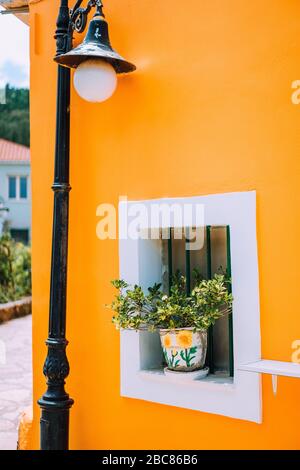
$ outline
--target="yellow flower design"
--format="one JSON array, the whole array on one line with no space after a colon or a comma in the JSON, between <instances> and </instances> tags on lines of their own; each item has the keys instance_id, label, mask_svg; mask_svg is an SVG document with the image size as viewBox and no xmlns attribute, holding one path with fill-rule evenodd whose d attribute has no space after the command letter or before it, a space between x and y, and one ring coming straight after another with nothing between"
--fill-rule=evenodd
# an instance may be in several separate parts
<instances>
[{"instance_id":1,"label":"yellow flower design","mask_svg":"<svg viewBox=\"0 0 300 470\"><path fill-rule=\"evenodd\" d=\"M163 339L163 343L165 348L169 348L171 347L171 343L172 343L170 334L166 334Z\"/></svg>"},{"instance_id":2,"label":"yellow flower design","mask_svg":"<svg viewBox=\"0 0 300 470\"><path fill-rule=\"evenodd\" d=\"M178 345L183 348L186 349L190 348L192 345L193 335L192 331L181 330L176 336L176 340Z\"/></svg>"},{"instance_id":3,"label":"yellow flower design","mask_svg":"<svg viewBox=\"0 0 300 470\"><path fill-rule=\"evenodd\" d=\"M174 348L171 352L172 356L174 356L174 358L177 354L177 350L175 349Z\"/></svg>"}]
</instances>

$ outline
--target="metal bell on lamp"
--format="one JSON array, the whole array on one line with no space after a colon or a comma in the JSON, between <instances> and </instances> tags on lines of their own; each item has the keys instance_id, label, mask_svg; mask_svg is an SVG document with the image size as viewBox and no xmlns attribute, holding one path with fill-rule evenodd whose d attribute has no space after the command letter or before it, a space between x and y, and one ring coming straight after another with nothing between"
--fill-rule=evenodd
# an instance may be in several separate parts
<instances>
[{"instance_id":1,"label":"metal bell on lamp","mask_svg":"<svg viewBox=\"0 0 300 470\"><path fill-rule=\"evenodd\" d=\"M117 74L128 73L132 72L137 69L135 65L127 61L112 48L109 37L108 25L106 20L102 11L102 4L100 3L94 16L89 25L88 31L83 43L66 53L56 56L54 60L61 65L72 68L76 68L86 60L102 60L112 65Z\"/></svg>"}]
</instances>

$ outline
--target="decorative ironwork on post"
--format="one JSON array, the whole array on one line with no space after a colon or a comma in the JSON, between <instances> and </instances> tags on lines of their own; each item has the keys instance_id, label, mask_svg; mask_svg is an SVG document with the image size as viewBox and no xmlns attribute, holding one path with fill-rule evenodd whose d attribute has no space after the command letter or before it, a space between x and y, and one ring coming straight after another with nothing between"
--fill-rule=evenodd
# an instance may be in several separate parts
<instances>
[{"instance_id":1,"label":"decorative ironwork on post","mask_svg":"<svg viewBox=\"0 0 300 470\"><path fill-rule=\"evenodd\" d=\"M69 177L70 100L70 69L58 65L57 100L56 135L55 162L54 183L52 187L54 194L54 204L52 250L50 301L49 326L49 334L46 342L48 352L43 371L47 379L47 390L43 396L38 402L42 410L40 425L41 435L41 450L67 450L69 443L69 410L74 402L65 391L65 380L69 373L69 365L66 353L66 347L68 343L66 339L66 301L67 279L68 231L69 207L69 194L70 190ZM69 10L68 0L61 0L57 22L57 28L55 36L57 45L57 54L67 53L71 45Z\"/></svg>"}]
</instances>

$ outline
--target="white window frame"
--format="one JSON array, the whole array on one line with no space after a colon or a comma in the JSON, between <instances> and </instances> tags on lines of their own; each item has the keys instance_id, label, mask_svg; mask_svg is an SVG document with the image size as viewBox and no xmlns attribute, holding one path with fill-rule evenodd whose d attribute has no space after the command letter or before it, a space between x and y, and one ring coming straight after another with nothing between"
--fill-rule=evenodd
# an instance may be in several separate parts
<instances>
[{"instance_id":1,"label":"white window frame","mask_svg":"<svg viewBox=\"0 0 300 470\"><path fill-rule=\"evenodd\" d=\"M13 201L19 202L28 201L29 199L29 179L28 175L24 174L10 174L8 175L7 176L7 188L8 200L11 202L15 202ZM11 178L16 178L16 197L14 198L9 197L9 179ZM20 179L22 178L26 178L27 182L27 197L25 198L21 198L20 195Z\"/></svg>"},{"instance_id":2,"label":"white window frame","mask_svg":"<svg viewBox=\"0 0 300 470\"><path fill-rule=\"evenodd\" d=\"M261 382L260 375L238 369L240 365L261 359L259 293L256 224L256 191L219 194L206 196L140 201L147 206L153 202L171 204L204 204L205 225L230 225L231 243L232 291L234 296L233 315L234 379L218 379L211 376L205 379L183 383L158 371L151 371L145 364L145 359L141 360L141 350L151 346L151 333L128 331L121 331L121 396L138 399L205 412L261 423L262 418L261 407ZM119 244L120 264L120 277L133 284L143 284L145 272L144 266L147 265L147 283L158 281L160 273L157 267L160 262L159 255L151 247L151 241L126 239L120 238ZM119 230L122 235L128 224L127 214L131 204L136 204L138 201L122 201L119 205ZM191 227L195 226L194 214L190 214L191 220L185 220L185 225Z\"/></svg>"}]
</instances>

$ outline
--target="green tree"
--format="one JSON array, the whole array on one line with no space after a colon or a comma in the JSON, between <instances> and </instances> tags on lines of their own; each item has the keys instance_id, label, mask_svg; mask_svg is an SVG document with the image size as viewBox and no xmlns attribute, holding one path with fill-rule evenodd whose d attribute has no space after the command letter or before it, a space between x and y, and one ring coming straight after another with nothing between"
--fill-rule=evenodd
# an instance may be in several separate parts
<instances>
[{"instance_id":1,"label":"green tree","mask_svg":"<svg viewBox=\"0 0 300 470\"><path fill-rule=\"evenodd\" d=\"M15 242L10 236L9 234L3 234L0 238L0 303L4 303L9 301L16 300L31 294L31 252L30 248L20 243Z\"/></svg>"},{"instance_id":2,"label":"green tree","mask_svg":"<svg viewBox=\"0 0 300 470\"><path fill-rule=\"evenodd\" d=\"M29 147L30 141L29 107L29 90L24 88L17 89L6 84L5 96L6 94L6 103L0 105L0 137Z\"/></svg>"}]
</instances>

